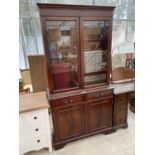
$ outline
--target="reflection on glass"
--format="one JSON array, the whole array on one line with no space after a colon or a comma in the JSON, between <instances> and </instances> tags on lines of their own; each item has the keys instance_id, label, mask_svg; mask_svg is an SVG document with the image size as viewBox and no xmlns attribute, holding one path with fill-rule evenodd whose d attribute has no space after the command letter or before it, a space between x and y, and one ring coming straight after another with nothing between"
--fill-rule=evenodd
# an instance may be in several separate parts
<instances>
[{"instance_id":1,"label":"reflection on glass","mask_svg":"<svg viewBox=\"0 0 155 155\"><path fill-rule=\"evenodd\" d=\"M114 48L120 44L126 41L126 35L127 21L119 21L115 20L114 22L113 20L113 26L112 41L112 47Z\"/></svg>"},{"instance_id":2,"label":"reflection on glass","mask_svg":"<svg viewBox=\"0 0 155 155\"><path fill-rule=\"evenodd\" d=\"M74 21L48 21L47 24L47 33L48 47L50 55L51 68L54 82L54 89L58 90L59 89L71 88L80 86L79 85L78 75L77 66L77 41L76 26L76 22Z\"/></svg>"},{"instance_id":3,"label":"reflection on glass","mask_svg":"<svg viewBox=\"0 0 155 155\"><path fill-rule=\"evenodd\" d=\"M95 0L95 5L108 6L112 5L110 6L116 6L117 2L117 0Z\"/></svg>"},{"instance_id":4,"label":"reflection on glass","mask_svg":"<svg viewBox=\"0 0 155 155\"><path fill-rule=\"evenodd\" d=\"M129 22L128 20L128 24L127 35L127 41L134 42L135 42L135 21L134 20L130 20Z\"/></svg>"},{"instance_id":5,"label":"reflection on glass","mask_svg":"<svg viewBox=\"0 0 155 155\"><path fill-rule=\"evenodd\" d=\"M85 85L98 83L102 83L106 82L107 63L107 59L108 43L108 22L106 21L84 21L84 65L85 75L84 79Z\"/></svg>"},{"instance_id":6,"label":"reflection on glass","mask_svg":"<svg viewBox=\"0 0 155 155\"><path fill-rule=\"evenodd\" d=\"M51 3L55 4L53 3L58 4L71 4L74 5L72 4L77 5L92 5L92 0L83 0L85 1L81 0L44 0L44 3Z\"/></svg>"},{"instance_id":7,"label":"reflection on glass","mask_svg":"<svg viewBox=\"0 0 155 155\"><path fill-rule=\"evenodd\" d=\"M26 19L20 19L20 26L19 24L20 32L20 41L22 44L24 52L26 52L27 55L34 54L36 54L38 50L37 47L36 40L34 36L34 31L33 27L34 29L33 21L32 19L28 19L24 18Z\"/></svg>"}]
</instances>

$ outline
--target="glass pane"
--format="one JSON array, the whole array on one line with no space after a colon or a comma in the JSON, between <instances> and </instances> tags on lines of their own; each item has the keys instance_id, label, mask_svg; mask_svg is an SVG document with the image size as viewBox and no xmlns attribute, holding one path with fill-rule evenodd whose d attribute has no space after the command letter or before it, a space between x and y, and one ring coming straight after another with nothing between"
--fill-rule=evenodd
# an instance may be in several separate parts
<instances>
[{"instance_id":1,"label":"glass pane","mask_svg":"<svg viewBox=\"0 0 155 155\"><path fill-rule=\"evenodd\" d=\"M128 19L135 19L135 0L128 0Z\"/></svg>"},{"instance_id":2,"label":"glass pane","mask_svg":"<svg viewBox=\"0 0 155 155\"><path fill-rule=\"evenodd\" d=\"M128 7L128 0L118 0L117 3L116 7L114 11L114 19L127 19Z\"/></svg>"},{"instance_id":3,"label":"glass pane","mask_svg":"<svg viewBox=\"0 0 155 155\"><path fill-rule=\"evenodd\" d=\"M113 54L128 53L133 53L134 51L134 47L135 35L134 37L135 31L135 24L134 20L129 20L131 21L125 20L127 21L117 20L119 21L114 21L113 24L113 31L112 36L113 34L112 41L112 54L115 55Z\"/></svg>"},{"instance_id":4,"label":"glass pane","mask_svg":"<svg viewBox=\"0 0 155 155\"><path fill-rule=\"evenodd\" d=\"M42 3L45 1L41 0L29 0L29 6L32 17L33 18L40 18L39 11L39 7L38 9L37 3Z\"/></svg>"},{"instance_id":5,"label":"glass pane","mask_svg":"<svg viewBox=\"0 0 155 155\"><path fill-rule=\"evenodd\" d=\"M127 21L116 20L118 21L113 21L113 26L112 41L112 54L117 53L119 53L119 51L118 47L125 42L126 42L126 35L127 25Z\"/></svg>"},{"instance_id":6,"label":"glass pane","mask_svg":"<svg viewBox=\"0 0 155 155\"><path fill-rule=\"evenodd\" d=\"M22 18L30 18L31 17L30 8L29 4L27 0L19 0L19 17Z\"/></svg>"},{"instance_id":7,"label":"glass pane","mask_svg":"<svg viewBox=\"0 0 155 155\"><path fill-rule=\"evenodd\" d=\"M22 40L20 40L23 45L23 49L25 53L26 52L27 55L36 54L38 50L37 49L36 40L34 36L35 36L34 33L34 28L32 19L20 19L20 39Z\"/></svg>"},{"instance_id":8,"label":"glass pane","mask_svg":"<svg viewBox=\"0 0 155 155\"><path fill-rule=\"evenodd\" d=\"M111 6L116 5L117 1L118 0L95 0L95 5L107 6L106 5L108 6L113 5Z\"/></svg>"},{"instance_id":9,"label":"glass pane","mask_svg":"<svg viewBox=\"0 0 155 155\"><path fill-rule=\"evenodd\" d=\"M135 21L133 20L129 21L128 20L128 24L127 35L127 41L134 42L135 42Z\"/></svg>"},{"instance_id":10,"label":"glass pane","mask_svg":"<svg viewBox=\"0 0 155 155\"><path fill-rule=\"evenodd\" d=\"M92 0L44 0L44 3L50 3L63 4L74 4L77 5L75 4L80 5L92 5Z\"/></svg>"},{"instance_id":11,"label":"glass pane","mask_svg":"<svg viewBox=\"0 0 155 155\"><path fill-rule=\"evenodd\" d=\"M27 63L26 65L27 61L25 59L26 57L23 50L22 44L19 42L19 68L22 69L26 69L27 67Z\"/></svg>"},{"instance_id":12,"label":"glass pane","mask_svg":"<svg viewBox=\"0 0 155 155\"><path fill-rule=\"evenodd\" d=\"M34 19L33 18L33 22L32 25L33 23L34 34L35 42L36 40L37 52L39 54L44 54L43 41L41 27L40 19L36 19L38 18Z\"/></svg>"},{"instance_id":13,"label":"glass pane","mask_svg":"<svg viewBox=\"0 0 155 155\"><path fill-rule=\"evenodd\" d=\"M92 5L92 0L66 0L65 3L68 4L82 5Z\"/></svg>"},{"instance_id":14,"label":"glass pane","mask_svg":"<svg viewBox=\"0 0 155 155\"><path fill-rule=\"evenodd\" d=\"M48 21L47 24L47 33L48 47L50 56L51 68L53 77L54 85L54 89L58 90L59 89L71 88L80 86L79 85L78 75L77 62L77 27L76 29L77 26L75 21Z\"/></svg>"},{"instance_id":15,"label":"glass pane","mask_svg":"<svg viewBox=\"0 0 155 155\"><path fill-rule=\"evenodd\" d=\"M102 83L106 82L107 65L107 61L108 43L108 22L106 21L84 21L84 71L85 75L84 79L85 85L97 83Z\"/></svg>"},{"instance_id":16,"label":"glass pane","mask_svg":"<svg viewBox=\"0 0 155 155\"><path fill-rule=\"evenodd\" d=\"M65 4L63 3L67 0L44 0L44 4L45 3L58 4Z\"/></svg>"}]
</instances>

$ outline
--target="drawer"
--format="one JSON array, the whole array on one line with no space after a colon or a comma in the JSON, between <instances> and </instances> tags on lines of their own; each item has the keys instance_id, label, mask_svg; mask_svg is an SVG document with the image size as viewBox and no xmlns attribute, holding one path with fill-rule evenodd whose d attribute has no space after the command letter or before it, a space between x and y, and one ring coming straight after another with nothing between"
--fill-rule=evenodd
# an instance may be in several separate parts
<instances>
[{"instance_id":1,"label":"drawer","mask_svg":"<svg viewBox=\"0 0 155 155\"><path fill-rule=\"evenodd\" d=\"M67 97L55 100L52 101L52 107L55 107L67 105L71 105L71 104L83 102L84 100L82 95L77 95L79 96L75 96Z\"/></svg>"},{"instance_id":2,"label":"drawer","mask_svg":"<svg viewBox=\"0 0 155 155\"><path fill-rule=\"evenodd\" d=\"M100 92L95 92L87 94L86 93L86 98L87 102L89 100L97 99L101 99L107 97L113 97L113 92L111 91L98 91Z\"/></svg>"},{"instance_id":3,"label":"drawer","mask_svg":"<svg viewBox=\"0 0 155 155\"><path fill-rule=\"evenodd\" d=\"M28 128L20 128L19 133L21 134L19 135L21 140L25 137L33 137L39 135L46 135L48 130L49 130L48 127L47 123L45 122L40 123L42 124L31 126Z\"/></svg>"},{"instance_id":4,"label":"drawer","mask_svg":"<svg viewBox=\"0 0 155 155\"><path fill-rule=\"evenodd\" d=\"M44 147L49 147L48 140L47 136L43 135L39 135L41 136L30 137L26 137L23 139L22 140L20 143L20 148L21 148L26 151L38 150Z\"/></svg>"},{"instance_id":5,"label":"drawer","mask_svg":"<svg viewBox=\"0 0 155 155\"><path fill-rule=\"evenodd\" d=\"M49 121L48 109L40 109L42 110L37 110L29 112L21 113L20 113L19 117L20 121L19 119L20 128L26 128L32 126L34 126L36 124L41 124L46 120L48 119Z\"/></svg>"},{"instance_id":6,"label":"drawer","mask_svg":"<svg viewBox=\"0 0 155 155\"><path fill-rule=\"evenodd\" d=\"M125 94L121 94L117 95L117 103L128 102L128 94L126 92Z\"/></svg>"}]
</instances>

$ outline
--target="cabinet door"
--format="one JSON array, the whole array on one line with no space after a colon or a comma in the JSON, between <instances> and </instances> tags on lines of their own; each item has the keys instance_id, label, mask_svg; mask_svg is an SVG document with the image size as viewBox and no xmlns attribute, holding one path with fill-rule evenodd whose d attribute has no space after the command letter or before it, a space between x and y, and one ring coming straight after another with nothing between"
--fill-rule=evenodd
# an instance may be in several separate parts
<instances>
[{"instance_id":1,"label":"cabinet door","mask_svg":"<svg viewBox=\"0 0 155 155\"><path fill-rule=\"evenodd\" d=\"M127 119L128 103L128 95L127 93L125 94L116 95L115 100L115 104L114 108L115 107L114 109L115 113L114 124L117 125L123 125L127 123Z\"/></svg>"},{"instance_id":2,"label":"cabinet door","mask_svg":"<svg viewBox=\"0 0 155 155\"><path fill-rule=\"evenodd\" d=\"M82 21L83 25L83 48L82 48L84 55L84 84L85 86L93 84L97 84L106 83L108 82L108 77L109 73L108 72L109 68L108 67L109 63L108 59L110 51L110 47L109 40L110 39L109 34L109 22L105 20L88 20L87 18Z\"/></svg>"},{"instance_id":3,"label":"cabinet door","mask_svg":"<svg viewBox=\"0 0 155 155\"><path fill-rule=\"evenodd\" d=\"M102 102L96 102L88 103L87 118L87 124L88 132L91 131L93 131L103 129L109 127L113 126L112 125L112 106L113 102L111 98L110 100L100 101Z\"/></svg>"},{"instance_id":4,"label":"cabinet door","mask_svg":"<svg viewBox=\"0 0 155 155\"><path fill-rule=\"evenodd\" d=\"M117 112L116 119L116 125L118 125L125 124L127 121L127 107L128 103L121 103L117 104L117 110L116 114Z\"/></svg>"},{"instance_id":5,"label":"cabinet door","mask_svg":"<svg viewBox=\"0 0 155 155\"><path fill-rule=\"evenodd\" d=\"M80 64L78 60L80 56L79 55L79 43L78 34L79 36L78 29L78 22L77 18L68 18L58 17L57 20L53 20L56 18L51 18L47 19L46 24L46 41L47 47L46 54L48 57L49 76L51 84L50 84L54 91L61 91L64 89L72 90L73 89L78 89L80 81L79 83L80 76L79 72Z\"/></svg>"},{"instance_id":6,"label":"cabinet door","mask_svg":"<svg viewBox=\"0 0 155 155\"><path fill-rule=\"evenodd\" d=\"M74 137L74 136L78 136L82 134L83 130L83 112L83 105L77 105L70 107L66 108L62 108L55 110L53 115L54 117L55 140L57 141Z\"/></svg>"}]
</instances>

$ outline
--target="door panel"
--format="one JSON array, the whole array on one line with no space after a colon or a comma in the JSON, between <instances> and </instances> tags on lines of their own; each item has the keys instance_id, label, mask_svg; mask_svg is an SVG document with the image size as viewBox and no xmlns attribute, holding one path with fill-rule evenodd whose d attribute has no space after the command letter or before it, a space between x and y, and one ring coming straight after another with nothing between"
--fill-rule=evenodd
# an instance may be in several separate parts
<instances>
[{"instance_id":1,"label":"door panel","mask_svg":"<svg viewBox=\"0 0 155 155\"><path fill-rule=\"evenodd\" d=\"M56 137L55 135L56 140L63 139L65 139L70 138L74 136L81 135L83 131L83 107L82 105L78 105L73 107L67 108L61 108L58 110L54 111L54 117L55 128Z\"/></svg>"},{"instance_id":2,"label":"door panel","mask_svg":"<svg viewBox=\"0 0 155 155\"><path fill-rule=\"evenodd\" d=\"M126 123L127 121L127 117L128 103L129 102L125 101L123 102L118 103L120 102L117 103L116 115L117 113L116 118L116 125L120 125Z\"/></svg>"},{"instance_id":3,"label":"door panel","mask_svg":"<svg viewBox=\"0 0 155 155\"><path fill-rule=\"evenodd\" d=\"M49 66L50 74L51 78L52 76L52 83L54 91L61 91L64 89L72 90L71 89L79 88L80 78L79 70L80 66L79 60L79 43L78 22L77 18L64 18L60 17L56 19L53 16L53 20L52 18L47 18L46 21L45 25L46 29L46 37L47 49L48 59L50 67Z\"/></svg>"},{"instance_id":4,"label":"door panel","mask_svg":"<svg viewBox=\"0 0 155 155\"><path fill-rule=\"evenodd\" d=\"M112 126L112 100L105 100L107 101L97 102L93 102L88 105L88 111L87 109L88 115L88 122L87 120L88 124L87 125L88 131L92 131L97 130L108 127Z\"/></svg>"},{"instance_id":5,"label":"door panel","mask_svg":"<svg viewBox=\"0 0 155 155\"><path fill-rule=\"evenodd\" d=\"M108 49L108 34L109 24L107 20L99 19L101 20L93 20L85 19L82 21L83 27L83 48L82 48L84 55L84 84L85 86L93 84L102 83L107 83L107 76L108 54L109 50Z\"/></svg>"}]
</instances>

